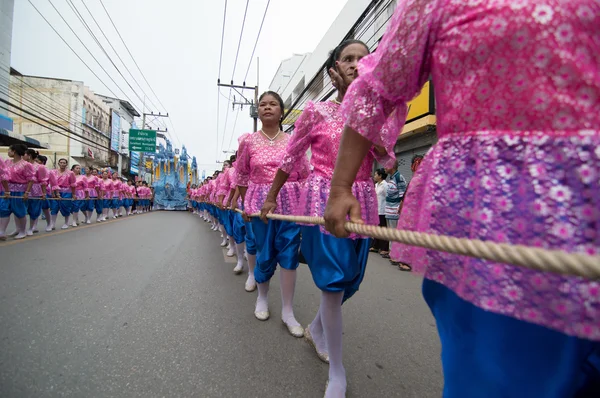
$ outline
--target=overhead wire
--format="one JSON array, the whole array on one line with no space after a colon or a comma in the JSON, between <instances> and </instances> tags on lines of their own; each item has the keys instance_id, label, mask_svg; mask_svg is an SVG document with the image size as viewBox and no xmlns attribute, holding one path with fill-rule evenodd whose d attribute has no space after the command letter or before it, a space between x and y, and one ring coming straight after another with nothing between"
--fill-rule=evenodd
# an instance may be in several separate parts
<instances>
[{"instance_id":1,"label":"overhead wire","mask_svg":"<svg viewBox=\"0 0 600 398\"><path fill-rule=\"evenodd\" d=\"M117 71L131 90L137 97L142 103L144 102L142 98L134 88L123 74L120 69L113 60L90 27L87 22L83 16L79 11L75 5L72 0L67 0L67 3L75 14L96 43L113 66ZM130 100L133 106L133 101Z\"/></svg>"},{"instance_id":2,"label":"overhead wire","mask_svg":"<svg viewBox=\"0 0 600 398\"><path fill-rule=\"evenodd\" d=\"M239 53L241 46L247 13L249 4L249 0L246 0L246 4L239 38L234 65L232 73L231 82L233 83L238 60ZM225 150L224 149L224 143L226 134L229 115L229 110L226 115L225 123L221 145L221 151ZM228 104L227 106L228 108L231 101L231 95L232 89L230 86Z\"/></svg>"},{"instance_id":3,"label":"overhead wire","mask_svg":"<svg viewBox=\"0 0 600 398\"><path fill-rule=\"evenodd\" d=\"M122 93L133 105L134 103L125 92L118 84L94 55L91 51L71 26L66 20L60 11L56 8L52 2L52 0L48 0L48 1L66 25L71 31L75 36L81 44L109 78ZM58 35L58 33L53 27L48 20L44 18L47 22L55 31ZM34 4L29 0L30 4ZM74 51L72 47L68 46ZM81 59L77 53L76 55ZM110 91L116 96L114 92ZM62 40L66 43L64 39ZM63 37L59 35L62 38Z\"/></svg>"},{"instance_id":4,"label":"overhead wire","mask_svg":"<svg viewBox=\"0 0 600 398\"><path fill-rule=\"evenodd\" d=\"M219 84L220 84L222 61L225 28L226 26L227 1L225 0L223 21L222 28L222 34L220 50L219 65L218 71L217 92L217 113L216 142L216 156L215 160L218 161L219 151L218 141L219 135L220 113L220 99L219 95L223 95L221 93Z\"/></svg>"},{"instance_id":5,"label":"overhead wire","mask_svg":"<svg viewBox=\"0 0 600 398\"><path fill-rule=\"evenodd\" d=\"M262 30L263 25L269 8L270 2L270 0L268 0L265 9L258 33L257 38L254 45L250 59L243 81L245 86L245 83L251 66L255 51L257 47Z\"/></svg>"}]
</instances>

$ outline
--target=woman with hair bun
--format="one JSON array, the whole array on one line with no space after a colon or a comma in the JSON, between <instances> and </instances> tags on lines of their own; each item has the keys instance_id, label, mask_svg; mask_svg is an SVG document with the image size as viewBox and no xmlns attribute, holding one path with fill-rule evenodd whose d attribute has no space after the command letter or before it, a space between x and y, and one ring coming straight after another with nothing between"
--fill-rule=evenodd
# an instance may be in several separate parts
<instances>
[{"instance_id":1,"label":"woman with hair bun","mask_svg":"<svg viewBox=\"0 0 600 398\"><path fill-rule=\"evenodd\" d=\"M26 232L28 236L32 236L34 233L38 232L37 225L40 216L42 212L43 198L45 198L47 194L47 189L49 176L49 172L43 164L36 162L38 158L39 154L36 150L29 148L23 158L25 160L32 164L34 169L35 180L31 190L31 196L32 200L28 200L27 203L28 214L30 219L30 226Z\"/></svg>"},{"instance_id":2,"label":"woman with hair bun","mask_svg":"<svg viewBox=\"0 0 600 398\"><path fill-rule=\"evenodd\" d=\"M237 161L238 185L246 215L260 212L278 167L285 153L285 149L290 139L288 134L283 133L281 124L283 116L284 104L279 94L268 90L259 97L258 114L262 125L261 129L245 138L239 148ZM269 282L279 263L282 306L282 321L294 337L304 336L304 330L295 318L293 307L293 299L296 281L296 270L299 264L300 226L291 222L276 220L261 220L257 218L252 220L252 229L256 238L257 258L254 274L258 287L258 294L254 314L258 320L264 321L270 318L268 303ZM308 173L308 162L306 156L298 158L291 176L282 188L278 201L279 206L277 210L280 214L295 214L296 206Z\"/></svg>"}]
</instances>

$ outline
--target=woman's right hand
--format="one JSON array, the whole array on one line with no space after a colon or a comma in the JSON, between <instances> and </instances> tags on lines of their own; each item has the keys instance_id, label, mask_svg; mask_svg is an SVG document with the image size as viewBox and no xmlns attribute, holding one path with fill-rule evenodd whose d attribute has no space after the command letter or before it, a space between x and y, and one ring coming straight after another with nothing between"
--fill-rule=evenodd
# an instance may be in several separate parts
<instances>
[{"instance_id":1,"label":"woman's right hand","mask_svg":"<svg viewBox=\"0 0 600 398\"><path fill-rule=\"evenodd\" d=\"M264 202L264 203L260 213L260 217L261 219L264 223L268 223L268 219L267 216L268 214L272 214L275 210L277 206L277 205L276 201L268 199Z\"/></svg>"},{"instance_id":2,"label":"woman's right hand","mask_svg":"<svg viewBox=\"0 0 600 398\"><path fill-rule=\"evenodd\" d=\"M242 217L245 222L251 222L251 218L249 214L244 211L242 214Z\"/></svg>"}]
</instances>

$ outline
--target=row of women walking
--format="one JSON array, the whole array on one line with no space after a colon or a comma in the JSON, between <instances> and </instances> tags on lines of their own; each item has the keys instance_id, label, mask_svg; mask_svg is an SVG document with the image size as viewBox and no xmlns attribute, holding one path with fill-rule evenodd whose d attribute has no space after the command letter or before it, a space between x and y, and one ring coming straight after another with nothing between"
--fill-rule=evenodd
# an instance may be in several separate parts
<instances>
[{"instance_id":1,"label":"row of women walking","mask_svg":"<svg viewBox=\"0 0 600 398\"><path fill-rule=\"evenodd\" d=\"M190 195L196 211L231 241L238 258L236 273L244 269L243 249L246 245L249 272L245 290L259 289L254 311L257 320L269 320L269 282L279 263L283 307L281 317L293 336L306 336L320 359L330 363L325 397L345 397L347 382L342 359L342 305L356 293L365 275L370 239L348 233L343 227L346 220L378 226L377 197L370 176L375 158L384 167L393 167L394 149L406 119L407 105L431 77L436 100L438 141L424 158L407 191L397 228L441 235L547 248L592 255L599 254L600 196L600 7L595 0L497 1L460 1L401 0L386 32L374 55L362 41L345 41L332 51L325 67L337 92L337 98L306 105L291 137L280 130L284 105L278 93L266 92L260 97L258 110L263 129L241 138L236 160ZM424 274L423 295L436 321L442 347L441 361L444 373L444 397L541 397L552 398L600 396L600 288L595 281L398 244L392 247L392 256ZM313 321L303 330L293 313L294 288L300 247L322 296ZM269 213L325 217L326 228L266 219ZM244 219L232 211L241 205ZM305 153L311 149L310 167Z\"/></svg>"},{"instance_id":2,"label":"row of women walking","mask_svg":"<svg viewBox=\"0 0 600 398\"><path fill-rule=\"evenodd\" d=\"M0 241L12 236L16 239L22 239L38 232L38 221L43 213L46 223L45 231L49 232L55 230L59 212L65 218L61 229L76 227L81 223L90 224L95 210L97 223L110 219L149 211L152 192L145 182L122 181L117 173L113 173L108 169L100 170L93 167L86 168L83 175L80 165L72 165L69 169L68 160L63 158L58 161L58 168L53 170L46 169L47 157L21 144L10 145L8 152L9 159L5 160L0 159ZM14 232L7 234L6 230L9 224L12 214L17 228Z\"/></svg>"}]
</instances>

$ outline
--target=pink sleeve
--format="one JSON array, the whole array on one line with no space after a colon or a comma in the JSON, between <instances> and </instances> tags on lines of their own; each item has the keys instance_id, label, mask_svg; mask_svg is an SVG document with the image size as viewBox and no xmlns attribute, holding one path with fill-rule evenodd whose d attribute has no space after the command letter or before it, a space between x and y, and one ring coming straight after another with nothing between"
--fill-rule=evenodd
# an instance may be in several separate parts
<instances>
[{"instance_id":1,"label":"pink sleeve","mask_svg":"<svg viewBox=\"0 0 600 398\"><path fill-rule=\"evenodd\" d=\"M238 152L238 156L236 162L237 166L236 168L238 175L238 186L247 187L249 182L250 170L250 158L248 144L250 137L250 135L240 142Z\"/></svg>"},{"instance_id":2,"label":"pink sleeve","mask_svg":"<svg viewBox=\"0 0 600 398\"><path fill-rule=\"evenodd\" d=\"M56 175L54 171L49 171L48 176L48 184L51 190L57 190L59 189L58 184L56 177Z\"/></svg>"},{"instance_id":3,"label":"pink sleeve","mask_svg":"<svg viewBox=\"0 0 600 398\"><path fill-rule=\"evenodd\" d=\"M72 171L68 171L68 181L70 185L70 187L75 188L77 184L76 183L76 177Z\"/></svg>"},{"instance_id":4,"label":"pink sleeve","mask_svg":"<svg viewBox=\"0 0 600 398\"><path fill-rule=\"evenodd\" d=\"M32 181L35 182L36 171L33 165L30 163L23 161L23 168L22 170L23 174L23 178L28 182Z\"/></svg>"},{"instance_id":5,"label":"pink sleeve","mask_svg":"<svg viewBox=\"0 0 600 398\"><path fill-rule=\"evenodd\" d=\"M6 165L3 159L0 159L0 181L4 181L8 180L8 174Z\"/></svg>"},{"instance_id":6,"label":"pink sleeve","mask_svg":"<svg viewBox=\"0 0 600 398\"><path fill-rule=\"evenodd\" d=\"M347 124L376 145L384 146L390 152L404 124L406 116L406 103L416 96L431 74L431 54L435 43L438 26L437 16L443 8L438 0L400 0L391 22L376 52L364 57L358 65L359 76L350 86L345 96L341 110ZM386 122L389 128L382 128Z\"/></svg>"},{"instance_id":7,"label":"pink sleeve","mask_svg":"<svg viewBox=\"0 0 600 398\"><path fill-rule=\"evenodd\" d=\"M315 107L314 103L310 100L307 104L298 120L296 121L294 131L287 145L286 151L279 168L287 174L291 174L295 170L302 173L300 166L304 166L301 162L306 163L306 154L311 144L311 132L314 127L319 121L319 114ZM308 176L308 164L306 164L306 176Z\"/></svg>"},{"instance_id":8,"label":"pink sleeve","mask_svg":"<svg viewBox=\"0 0 600 398\"><path fill-rule=\"evenodd\" d=\"M48 185L49 175L48 169L43 165L40 164L37 169L36 172L36 178L39 183L43 186L47 186Z\"/></svg>"},{"instance_id":9,"label":"pink sleeve","mask_svg":"<svg viewBox=\"0 0 600 398\"><path fill-rule=\"evenodd\" d=\"M88 183L86 178L84 177L82 178L81 179L84 190L87 190L88 188Z\"/></svg>"}]
</instances>

